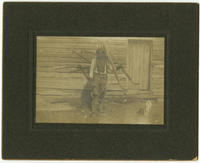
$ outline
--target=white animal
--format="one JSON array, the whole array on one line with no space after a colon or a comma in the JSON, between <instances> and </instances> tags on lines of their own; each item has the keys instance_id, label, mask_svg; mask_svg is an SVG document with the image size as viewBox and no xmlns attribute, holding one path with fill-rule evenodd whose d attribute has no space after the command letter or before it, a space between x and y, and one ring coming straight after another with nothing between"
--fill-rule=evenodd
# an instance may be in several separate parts
<instances>
[{"instance_id":1,"label":"white animal","mask_svg":"<svg viewBox=\"0 0 200 163\"><path fill-rule=\"evenodd\" d=\"M151 110L152 106L152 103L149 99L148 101L147 99L146 104L144 111L144 115L147 116L148 116Z\"/></svg>"}]
</instances>

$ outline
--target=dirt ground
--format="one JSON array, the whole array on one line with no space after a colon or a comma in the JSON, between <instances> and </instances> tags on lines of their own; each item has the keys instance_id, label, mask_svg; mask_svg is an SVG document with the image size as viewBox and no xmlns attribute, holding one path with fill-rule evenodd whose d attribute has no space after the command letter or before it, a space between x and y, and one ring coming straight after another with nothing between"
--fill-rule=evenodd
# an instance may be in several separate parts
<instances>
[{"instance_id":1,"label":"dirt ground","mask_svg":"<svg viewBox=\"0 0 200 163\"><path fill-rule=\"evenodd\" d=\"M91 114L90 110L87 106L80 102L80 99L74 98L76 99L69 99L67 100L54 102L53 104L57 109L40 110L36 111L36 122L41 123L81 123L114 124L163 124L164 120L164 110L163 101L157 100L151 100L152 106L147 114L144 113L146 105L145 104L146 100L142 99L132 98L128 98L124 99L121 97L110 97L105 99L102 112L98 112L94 114Z\"/></svg>"}]
</instances>

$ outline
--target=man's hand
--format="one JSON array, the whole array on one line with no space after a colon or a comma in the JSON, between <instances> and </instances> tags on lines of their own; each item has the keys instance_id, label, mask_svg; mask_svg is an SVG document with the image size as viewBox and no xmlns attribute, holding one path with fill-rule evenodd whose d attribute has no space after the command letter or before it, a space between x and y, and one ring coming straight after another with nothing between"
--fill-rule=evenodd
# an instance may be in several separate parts
<instances>
[{"instance_id":1,"label":"man's hand","mask_svg":"<svg viewBox=\"0 0 200 163\"><path fill-rule=\"evenodd\" d=\"M82 66L81 65L77 65L76 68L80 70L81 68L82 70Z\"/></svg>"},{"instance_id":2,"label":"man's hand","mask_svg":"<svg viewBox=\"0 0 200 163\"><path fill-rule=\"evenodd\" d=\"M116 70L118 70L122 68L121 64L120 66L118 66L117 65Z\"/></svg>"}]
</instances>

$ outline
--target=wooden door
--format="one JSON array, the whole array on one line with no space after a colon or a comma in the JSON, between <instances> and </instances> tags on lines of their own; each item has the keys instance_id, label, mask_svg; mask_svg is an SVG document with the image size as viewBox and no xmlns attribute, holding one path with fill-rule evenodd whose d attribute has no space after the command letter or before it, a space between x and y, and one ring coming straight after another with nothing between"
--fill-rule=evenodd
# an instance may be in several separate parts
<instances>
[{"instance_id":1,"label":"wooden door","mask_svg":"<svg viewBox=\"0 0 200 163\"><path fill-rule=\"evenodd\" d=\"M129 39L128 42L128 56L127 58L128 72L133 81L138 84L129 84L130 89L135 89L146 90L150 89L150 67L151 57L152 41L148 40L135 40Z\"/></svg>"}]
</instances>

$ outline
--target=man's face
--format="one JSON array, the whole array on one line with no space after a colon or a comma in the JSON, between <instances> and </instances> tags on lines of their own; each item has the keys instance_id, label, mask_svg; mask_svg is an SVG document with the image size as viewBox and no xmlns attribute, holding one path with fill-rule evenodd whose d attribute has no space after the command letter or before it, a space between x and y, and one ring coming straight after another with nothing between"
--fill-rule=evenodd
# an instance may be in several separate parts
<instances>
[{"instance_id":1,"label":"man's face","mask_svg":"<svg viewBox=\"0 0 200 163\"><path fill-rule=\"evenodd\" d=\"M99 49L98 54L102 56L105 55L105 51L103 49Z\"/></svg>"},{"instance_id":2,"label":"man's face","mask_svg":"<svg viewBox=\"0 0 200 163\"><path fill-rule=\"evenodd\" d=\"M106 53L104 49L98 49L96 54L97 58L106 58Z\"/></svg>"}]
</instances>

